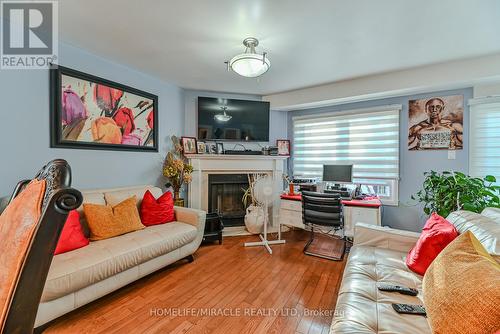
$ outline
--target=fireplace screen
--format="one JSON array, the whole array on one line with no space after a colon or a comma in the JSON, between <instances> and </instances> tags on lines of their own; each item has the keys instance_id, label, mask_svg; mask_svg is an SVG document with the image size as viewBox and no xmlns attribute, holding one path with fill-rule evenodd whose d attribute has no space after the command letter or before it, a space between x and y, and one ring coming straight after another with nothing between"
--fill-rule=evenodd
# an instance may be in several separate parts
<instances>
[{"instance_id":1,"label":"fireplace screen","mask_svg":"<svg viewBox=\"0 0 500 334\"><path fill-rule=\"evenodd\" d=\"M249 186L248 182L248 178L246 174L210 174L208 179L209 183L208 188L209 193L208 202L208 206L209 212L218 212L222 219L224 226L244 226L244 219L246 208L242 202L243 194Z\"/></svg>"}]
</instances>

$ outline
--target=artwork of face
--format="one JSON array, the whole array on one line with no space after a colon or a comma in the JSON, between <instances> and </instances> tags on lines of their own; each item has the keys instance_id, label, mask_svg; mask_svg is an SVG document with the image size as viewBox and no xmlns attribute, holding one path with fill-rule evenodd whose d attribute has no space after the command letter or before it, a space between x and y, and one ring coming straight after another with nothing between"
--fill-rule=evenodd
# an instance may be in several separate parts
<instances>
[{"instance_id":1,"label":"artwork of face","mask_svg":"<svg viewBox=\"0 0 500 334\"><path fill-rule=\"evenodd\" d=\"M429 119L435 119L439 118L441 113L444 109L444 101L439 98L433 98L428 101L427 102L425 106L426 114L428 115Z\"/></svg>"},{"instance_id":2,"label":"artwork of face","mask_svg":"<svg viewBox=\"0 0 500 334\"><path fill-rule=\"evenodd\" d=\"M455 96L434 97L427 99L409 100L409 121L408 144L409 150L446 149L451 150L463 149L463 101L464 99L462 95L453 95Z\"/></svg>"}]
</instances>

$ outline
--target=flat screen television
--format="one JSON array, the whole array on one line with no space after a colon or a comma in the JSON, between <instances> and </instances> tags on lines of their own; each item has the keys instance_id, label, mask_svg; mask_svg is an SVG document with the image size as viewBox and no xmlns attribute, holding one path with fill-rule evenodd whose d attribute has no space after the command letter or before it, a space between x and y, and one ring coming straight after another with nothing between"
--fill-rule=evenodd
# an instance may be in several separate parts
<instances>
[{"instance_id":1,"label":"flat screen television","mask_svg":"<svg viewBox=\"0 0 500 334\"><path fill-rule=\"evenodd\" d=\"M203 97L198 97L198 140L251 141L258 141L265 142L269 141L269 128L270 106L269 102Z\"/></svg>"}]
</instances>

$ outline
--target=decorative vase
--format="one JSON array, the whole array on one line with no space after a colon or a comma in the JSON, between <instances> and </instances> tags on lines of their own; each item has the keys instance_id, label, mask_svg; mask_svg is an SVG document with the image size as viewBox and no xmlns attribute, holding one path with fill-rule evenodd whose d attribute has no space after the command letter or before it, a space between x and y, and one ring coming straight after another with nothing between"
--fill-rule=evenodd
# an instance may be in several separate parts
<instances>
[{"instance_id":1,"label":"decorative vase","mask_svg":"<svg viewBox=\"0 0 500 334\"><path fill-rule=\"evenodd\" d=\"M262 233L264 224L264 209L258 206L250 205L246 210L246 214L244 219L246 228L250 233L254 234L258 234Z\"/></svg>"},{"instance_id":2,"label":"decorative vase","mask_svg":"<svg viewBox=\"0 0 500 334\"><path fill-rule=\"evenodd\" d=\"M175 190L177 191L174 191L174 206L184 207L184 199L182 198L180 198L179 190Z\"/></svg>"}]
</instances>

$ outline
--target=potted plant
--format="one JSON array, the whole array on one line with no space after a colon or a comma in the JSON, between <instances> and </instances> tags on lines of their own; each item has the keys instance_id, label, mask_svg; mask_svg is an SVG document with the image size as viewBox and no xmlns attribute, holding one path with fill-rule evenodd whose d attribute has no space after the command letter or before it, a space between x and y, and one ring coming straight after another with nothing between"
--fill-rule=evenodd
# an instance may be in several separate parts
<instances>
[{"instance_id":1,"label":"potted plant","mask_svg":"<svg viewBox=\"0 0 500 334\"><path fill-rule=\"evenodd\" d=\"M425 177L422 189L410 198L418 201L423 204L423 210L428 215L434 212L438 213L441 217L446 217L452 212L460 209L480 213L485 207L500 207L500 186L496 186L496 177L489 175L483 178L474 178L459 172L447 171L440 173L433 171L424 173Z\"/></svg>"},{"instance_id":2,"label":"potted plant","mask_svg":"<svg viewBox=\"0 0 500 334\"><path fill-rule=\"evenodd\" d=\"M183 185L192 182L192 175L193 168L191 164L189 164L182 154L183 149L177 137L172 135L171 139L173 144L173 149L169 152L168 152L163 165L163 175L169 180L171 185L174 190L174 205L179 206L184 206L184 199L180 198L180 191Z\"/></svg>"}]
</instances>

